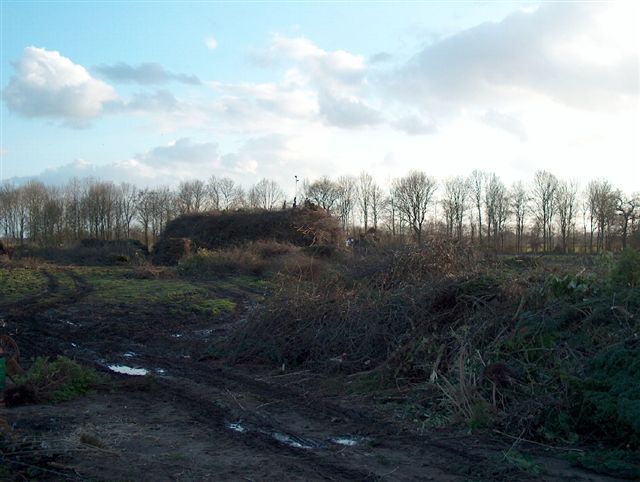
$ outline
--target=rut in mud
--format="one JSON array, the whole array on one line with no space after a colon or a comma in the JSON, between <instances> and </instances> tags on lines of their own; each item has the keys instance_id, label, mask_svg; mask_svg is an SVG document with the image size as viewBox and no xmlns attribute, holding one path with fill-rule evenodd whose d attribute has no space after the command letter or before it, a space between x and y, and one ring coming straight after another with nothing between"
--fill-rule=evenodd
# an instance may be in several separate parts
<instances>
[{"instance_id":1,"label":"rut in mud","mask_svg":"<svg viewBox=\"0 0 640 482\"><path fill-rule=\"evenodd\" d=\"M20 442L4 459L22 474L37 474L37 480L440 480L529 478L526 474L494 469L508 445L449 434L415 435L374 411L339 400L329 400L314 390L312 373L276 373L253 367L229 367L203 356L213 341L229 336L256 298L252 290L212 290L212 295L232 296L239 308L232 314L211 318L177 319L159 307L149 306L133 314L125 304L96 308L89 296L93 288L85 278L69 269L56 272L42 272L48 279L47 292L24 303L0 306L0 316L4 317L27 359L39 355L65 355L96 367L111 377L113 382L93 395L58 405L28 406L11 409L7 415ZM549 480L604 480L549 458L544 463L554 468ZM129 367L128 375L113 367Z\"/></svg>"}]
</instances>

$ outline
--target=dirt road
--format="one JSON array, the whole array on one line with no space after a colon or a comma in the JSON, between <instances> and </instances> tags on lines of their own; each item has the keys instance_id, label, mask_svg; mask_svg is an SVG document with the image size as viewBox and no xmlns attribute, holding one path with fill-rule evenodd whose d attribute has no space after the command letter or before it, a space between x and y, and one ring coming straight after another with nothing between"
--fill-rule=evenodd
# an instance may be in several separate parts
<instances>
[{"instance_id":1,"label":"dirt road","mask_svg":"<svg viewBox=\"0 0 640 482\"><path fill-rule=\"evenodd\" d=\"M325 396L314 388L314 373L278 371L257 367L229 367L205 355L213 342L228 336L242 322L258 293L246 288L223 292L233 297L238 307L233 313L214 317L196 317L186 320L172 315L162 305L138 307L127 304L96 305L90 294L95 291L90 282L72 269L44 273L49 280L47 292L21 303L0 305L0 317L4 318L27 359L37 355L65 355L95 366L113 380L92 395L57 405L22 406L8 410L7 417L15 430L18 443L4 456L16 475L37 480L180 481L237 480L440 480L572 480L581 481L612 480L577 470L543 452L536 453L538 464L546 468L546 474L525 471L504 462L511 442L486 441L464 434L439 433L415 435L368 406ZM219 286L211 294L222 295Z\"/></svg>"}]
</instances>

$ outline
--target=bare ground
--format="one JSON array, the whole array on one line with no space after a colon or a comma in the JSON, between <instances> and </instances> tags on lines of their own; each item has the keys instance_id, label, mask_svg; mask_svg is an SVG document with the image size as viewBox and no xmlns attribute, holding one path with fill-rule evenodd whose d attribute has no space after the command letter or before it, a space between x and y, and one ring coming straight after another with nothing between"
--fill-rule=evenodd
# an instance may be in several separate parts
<instances>
[{"instance_id":1,"label":"bare ground","mask_svg":"<svg viewBox=\"0 0 640 482\"><path fill-rule=\"evenodd\" d=\"M241 307L233 315L210 318L177 319L156 305L132 312L129 305L93 306L87 298L93 287L82 277L70 269L47 272L48 286L46 293L9 305L0 305L0 318L4 318L27 359L37 355L64 355L95 366L112 380L92 395L56 405L33 405L8 409L6 415L14 431L14 443L4 456L14 480L177 481L240 480L567 480L582 481L615 480L575 469L558 457L558 453L520 444L517 450L528 451L545 473L528 473L508 464L505 457L514 441L489 439L458 433L415 434L366 404L329 396L317 388L316 378L307 373L276 372L262 367L229 367L204 355L212 342L227 336L241 323L257 294L248 289L223 294L233 296ZM118 365L146 368L151 376L141 377L114 373L107 366ZM72 280L72 286L62 290L59 280L63 275Z\"/></svg>"}]
</instances>

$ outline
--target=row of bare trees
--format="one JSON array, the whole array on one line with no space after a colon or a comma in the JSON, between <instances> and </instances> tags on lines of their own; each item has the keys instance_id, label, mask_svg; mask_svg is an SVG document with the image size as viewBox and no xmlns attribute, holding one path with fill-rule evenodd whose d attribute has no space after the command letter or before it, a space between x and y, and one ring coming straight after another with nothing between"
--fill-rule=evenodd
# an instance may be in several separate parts
<instances>
[{"instance_id":1,"label":"row of bare trees","mask_svg":"<svg viewBox=\"0 0 640 482\"><path fill-rule=\"evenodd\" d=\"M334 179L323 177L313 181L305 180L295 199L305 199L339 218L344 229L352 235L373 230L422 242L427 234L443 234L457 241L466 241L500 250L525 251L598 252L626 247L630 238L639 237L640 200L638 194L626 195L605 180L592 180L581 190L576 181L564 181L545 171L536 172L531 183L516 182L508 186L495 174L475 170L468 176L456 176L440 182L422 171L413 171L382 186L368 173ZM213 210L221 211L243 209L273 210L287 206L287 196L274 180L263 179L246 190L232 179L212 176L208 181L197 180L185 181L175 187L139 188L127 183L119 184L89 179L72 179L63 187L49 186L33 181L21 186L6 184L0 187L0 235L21 242L28 240L43 244L50 244L89 237L104 239L138 238L151 245L171 219L178 215Z\"/></svg>"},{"instance_id":2,"label":"row of bare trees","mask_svg":"<svg viewBox=\"0 0 640 482\"><path fill-rule=\"evenodd\" d=\"M128 183L119 184L91 179L71 179L64 187L48 186L35 180L21 186L6 184L0 186L0 235L21 242L27 240L42 244L57 244L65 241L86 238L111 239L128 239L136 236L149 245L159 236L167 222L178 215L211 210L232 210L241 208L262 209L280 208L285 199L284 191L274 181L263 179L246 191L236 182L228 178L217 178L213 176L206 183L199 180L181 182L174 190L166 186L140 189Z\"/></svg>"}]
</instances>

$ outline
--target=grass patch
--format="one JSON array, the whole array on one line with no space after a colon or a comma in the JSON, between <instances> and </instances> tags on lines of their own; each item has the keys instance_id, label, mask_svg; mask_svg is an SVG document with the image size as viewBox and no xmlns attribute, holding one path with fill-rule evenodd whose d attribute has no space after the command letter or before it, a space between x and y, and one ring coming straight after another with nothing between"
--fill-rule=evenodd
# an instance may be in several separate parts
<instances>
[{"instance_id":1,"label":"grass patch","mask_svg":"<svg viewBox=\"0 0 640 482\"><path fill-rule=\"evenodd\" d=\"M15 267L10 268L0 267L0 303L7 302L14 302L27 297L34 296L47 290L47 279L38 269Z\"/></svg>"},{"instance_id":2,"label":"grass patch","mask_svg":"<svg viewBox=\"0 0 640 482\"><path fill-rule=\"evenodd\" d=\"M579 454L573 453L568 455L567 458L576 465L601 474L635 480L640 479L640 456L637 451L612 449L614 450L597 450Z\"/></svg>"},{"instance_id":3,"label":"grass patch","mask_svg":"<svg viewBox=\"0 0 640 482\"><path fill-rule=\"evenodd\" d=\"M27 397L31 401L40 403L45 402L57 403L74 399L87 393L101 382L102 378L93 368L81 365L67 357L59 356L54 359L43 357L36 358L27 372L19 378L15 386L7 390L6 399L8 405L19 404L18 395Z\"/></svg>"},{"instance_id":4,"label":"grass patch","mask_svg":"<svg viewBox=\"0 0 640 482\"><path fill-rule=\"evenodd\" d=\"M171 314L178 316L185 316L194 314L202 316L216 316L235 311L236 303L230 299L217 297L215 293L218 288L228 291L222 282L209 282L205 283L176 278L167 273L156 276L140 276L137 269L112 267L108 268L90 267L77 268L77 272L83 275L92 286L93 290L84 301L93 305L105 305L109 307L126 307L133 312L142 311L147 312L149 307L160 308ZM232 281L227 282L233 286Z\"/></svg>"},{"instance_id":5,"label":"grass patch","mask_svg":"<svg viewBox=\"0 0 640 482\"><path fill-rule=\"evenodd\" d=\"M220 298L218 299L213 299L204 301L194 306L198 309L197 310L204 314L216 316L225 313L229 313L235 310L237 305L234 301L227 299Z\"/></svg>"}]
</instances>

